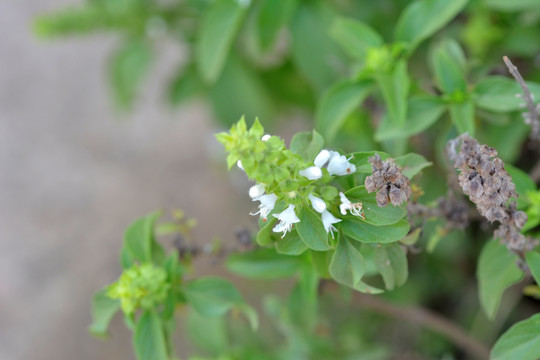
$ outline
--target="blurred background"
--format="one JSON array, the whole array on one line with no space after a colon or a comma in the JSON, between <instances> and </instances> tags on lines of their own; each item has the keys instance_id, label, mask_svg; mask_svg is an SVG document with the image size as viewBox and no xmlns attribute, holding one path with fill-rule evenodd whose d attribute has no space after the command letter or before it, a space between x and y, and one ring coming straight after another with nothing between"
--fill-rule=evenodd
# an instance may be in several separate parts
<instances>
[{"instance_id":1,"label":"blurred background","mask_svg":"<svg viewBox=\"0 0 540 360\"><path fill-rule=\"evenodd\" d=\"M145 90L130 112L119 112L111 100L105 69L115 38L103 35L63 38L52 41L40 40L30 31L35 15L82 3L76 0L25 1L0 1L0 22L4 33L0 37L0 208L0 249L3 260L0 265L0 359L132 359L131 336L118 317L112 325L112 340L106 341L93 338L86 330L90 322L90 302L92 293L120 276L118 257L124 230L133 220L158 209L169 210L180 208L204 225L194 229L194 237L200 245L218 236L227 241L233 239L236 228L253 223L246 215L252 208L247 197L238 194L249 186L242 176L235 179L239 189L233 188L222 165L212 159L223 154L213 135L217 130L204 103L193 102L174 111L164 105L160 85L171 75L182 56L181 46L164 46L145 83Z\"/></svg>"}]
</instances>

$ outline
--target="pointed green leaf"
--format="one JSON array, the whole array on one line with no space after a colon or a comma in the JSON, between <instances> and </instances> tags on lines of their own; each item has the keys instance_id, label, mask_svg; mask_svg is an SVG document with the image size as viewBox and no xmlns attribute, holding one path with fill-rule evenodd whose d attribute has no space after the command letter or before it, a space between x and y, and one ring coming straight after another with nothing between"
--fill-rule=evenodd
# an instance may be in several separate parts
<instances>
[{"instance_id":1,"label":"pointed green leaf","mask_svg":"<svg viewBox=\"0 0 540 360\"><path fill-rule=\"evenodd\" d=\"M200 314L206 316L219 316L224 314L230 309L243 301L242 297L236 288L230 283L223 279L215 277L207 277L194 280L187 283L184 288L184 293L189 304Z\"/></svg>"},{"instance_id":2,"label":"pointed green leaf","mask_svg":"<svg viewBox=\"0 0 540 360\"><path fill-rule=\"evenodd\" d=\"M281 254L288 255L292 255L296 256L302 254L308 249L307 245L303 242L297 232L298 231L292 231L291 233L287 234L284 238L279 240L274 243L275 245L276 252Z\"/></svg>"},{"instance_id":3,"label":"pointed green leaf","mask_svg":"<svg viewBox=\"0 0 540 360\"><path fill-rule=\"evenodd\" d=\"M373 88L371 81L365 81L357 82L349 80L343 80L334 85L326 91L317 105L316 116L316 129L329 141L334 138L346 119L363 101L369 94Z\"/></svg>"},{"instance_id":4,"label":"pointed green leaf","mask_svg":"<svg viewBox=\"0 0 540 360\"><path fill-rule=\"evenodd\" d=\"M384 42L381 36L367 24L351 18L337 18L334 22L330 30L330 33L333 37L342 47L344 51L352 57L364 61L365 59L366 53L369 48L382 46Z\"/></svg>"},{"instance_id":5,"label":"pointed green leaf","mask_svg":"<svg viewBox=\"0 0 540 360\"><path fill-rule=\"evenodd\" d=\"M535 314L529 318L515 324L498 339L491 352L490 359L493 360L536 360L540 358L540 314Z\"/></svg>"},{"instance_id":6,"label":"pointed green leaf","mask_svg":"<svg viewBox=\"0 0 540 360\"><path fill-rule=\"evenodd\" d=\"M393 69L387 72L380 72L375 75L375 79L380 90L387 108L388 115L391 122L398 125L402 125L405 123L407 112L407 105L410 81L407 70L407 64L405 60L400 60L394 65Z\"/></svg>"},{"instance_id":7,"label":"pointed green leaf","mask_svg":"<svg viewBox=\"0 0 540 360\"><path fill-rule=\"evenodd\" d=\"M420 96L409 99L407 109L407 115L405 123L401 126L399 126L390 120L388 116L383 117L383 119L377 130L375 137L377 141L382 141L402 138L406 138L424 131L436 122L446 110L446 106L442 100L433 96Z\"/></svg>"},{"instance_id":8,"label":"pointed green leaf","mask_svg":"<svg viewBox=\"0 0 540 360\"><path fill-rule=\"evenodd\" d=\"M513 78L498 76L489 76L481 79L476 86L474 90L475 99L474 100L478 107L495 112L507 112L520 110L522 109L523 99L516 96L518 94L522 94L522 90L520 86ZM531 82L526 82L531 92L535 98L540 98L540 84Z\"/></svg>"},{"instance_id":9,"label":"pointed green leaf","mask_svg":"<svg viewBox=\"0 0 540 360\"><path fill-rule=\"evenodd\" d=\"M155 212L137 220L128 227L124 236L124 248L126 249L127 253L131 259L141 262L152 262L152 251L155 246L154 233L153 235L155 221L160 216L160 212Z\"/></svg>"},{"instance_id":10,"label":"pointed green leaf","mask_svg":"<svg viewBox=\"0 0 540 360\"><path fill-rule=\"evenodd\" d=\"M465 57L461 48L455 40L451 39L445 39L436 46L431 56L431 60L435 75L436 82L441 90L447 94L452 94L459 92L463 94L467 92L467 85L465 77Z\"/></svg>"},{"instance_id":11,"label":"pointed green leaf","mask_svg":"<svg viewBox=\"0 0 540 360\"><path fill-rule=\"evenodd\" d=\"M362 278L365 272L365 262L360 252L344 237L340 237L329 268L329 271L332 277L338 282L362 292L371 293L379 293L382 291L368 285L361 281Z\"/></svg>"},{"instance_id":12,"label":"pointed green leaf","mask_svg":"<svg viewBox=\"0 0 540 360\"><path fill-rule=\"evenodd\" d=\"M271 279L293 276L300 268L302 264L297 257L282 255L278 254L272 249L261 249L253 252L232 254L228 258L226 264L228 269L232 272L248 278Z\"/></svg>"},{"instance_id":13,"label":"pointed green leaf","mask_svg":"<svg viewBox=\"0 0 540 360\"><path fill-rule=\"evenodd\" d=\"M92 323L89 328L89 330L93 335L106 337L109 324L113 317L120 308L120 301L117 299L112 299L106 295L108 290L106 288L95 293L92 300Z\"/></svg>"},{"instance_id":14,"label":"pointed green leaf","mask_svg":"<svg viewBox=\"0 0 540 360\"><path fill-rule=\"evenodd\" d=\"M540 255L538 252L532 251L528 251L526 254L526 261L529 268L534 278L536 283L540 285Z\"/></svg>"},{"instance_id":15,"label":"pointed green leaf","mask_svg":"<svg viewBox=\"0 0 540 360\"><path fill-rule=\"evenodd\" d=\"M421 42L436 32L450 22L463 8L468 2L468 0L455 0L451 1L445 0L417 0L412 3L402 12L395 29L395 41L410 43L411 49L413 49Z\"/></svg>"},{"instance_id":16,"label":"pointed green leaf","mask_svg":"<svg viewBox=\"0 0 540 360\"><path fill-rule=\"evenodd\" d=\"M421 155L413 153L411 153L395 158L395 162L401 167L404 175L411 179L423 169L432 165L432 163L428 161Z\"/></svg>"},{"instance_id":17,"label":"pointed green leaf","mask_svg":"<svg viewBox=\"0 0 540 360\"><path fill-rule=\"evenodd\" d=\"M318 251L325 251L331 248L328 241L328 235L323 225L321 217L309 208L305 206L303 206L298 215L300 222L296 224L296 226L299 236L310 249Z\"/></svg>"},{"instance_id":18,"label":"pointed green leaf","mask_svg":"<svg viewBox=\"0 0 540 360\"><path fill-rule=\"evenodd\" d=\"M484 247L481 252L478 262L477 277L479 284L479 292L480 302L489 319L494 319L503 294L507 288L521 280L524 272L520 270L516 264L517 256L509 251L506 247L497 240L490 240Z\"/></svg>"},{"instance_id":19,"label":"pointed green leaf","mask_svg":"<svg viewBox=\"0 0 540 360\"><path fill-rule=\"evenodd\" d=\"M276 225L277 219L273 217L272 218L268 218L267 222L259 231L256 237L256 242L261 246L269 246L273 244L273 240L271 236L273 227Z\"/></svg>"},{"instance_id":20,"label":"pointed green leaf","mask_svg":"<svg viewBox=\"0 0 540 360\"><path fill-rule=\"evenodd\" d=\"M395 243L378 247L375 250L375 264L379 273L382 275L386 288L391 291L396 286L400 286L404 284L408 276L408 267L406 255L402 247L398 244Z\"/></svg>"},{"instance_id":21,"label":"pointed green leaf","mask_svg":"<svg viewBox=\"0 0 540 360\"><path fill-rule=\"evenodd\" d=\"M382 208L377 205L376 198L376 192L368 193L363 185L348 190L345 194L348 199L352 202L362 202L365 219L364 221L369 224L379 226L384 225L388 225L396 223L404 217L407 213L406 207L405 205L398 207L391 205Z\"/></svg>"},{"instance_id":22,"label":"pointed green leaf","mask_svg":"<svg viewBox=\"0 0 540 360\"><path fill-rule=\"evenodd\" d=\"M225 320L223 317L208 317L200 315L197 311L190 309L187 319L186 332L193 343L200 349L207 351L216 356L226 351L228 345L227 332Z\"/></svg>"},{"instance_id":23,"label":"pointed green leaf","mask_svg":"<svg viewBox=\"0 0 540 360\"><path fill-rule=\"evenodd\" d=\"M509 164L505 164L505 168L510 175L512 180L516 187L516 192L520 195L516 200L518 209L522 209L526 207L530 202L527 196L528 192L534 191L536 190L536 186L534 182L528 174L522 170L513 166Z\"/></svg>"},{"instance_id":24,"label":"pointed green leaf","mask_svg":"<svg viewBox=\"0 0 540 360\"><path fill-rule=\"evenodd\" d=\"M341 225L341 230L344 234L357 241L364 243L381 243L381 244L394 242L398 241L407 235L410 226L405 218L394 224L383 226L376 226L368 224L366 222L347 219L340 223Z\"/></svg>"},{"instance_id":25,"label":"pointed green leaf","mask_svg":"<svg viewBox=\"0 0 540 360\"><path fill-rule=\"evenodd\" d=\"M290 20L298 5L298 0L279 1L271 0L263 0L260 7L257 8L255 18L258 41L263 51L268 50L275 42L279 32Z\"/></svg>"},{"instance_id":26,"label":"pointed green leaf","mask_svg":"<svg viewBox=\"0 0 540 360\"><path fill-rule=\"evenodd\" d=\"M472 101L468 101L458 104L451 104L449 107L450 112L450 116L459 133L463 133L467 132L469 135L474 137L475 128L474 105Z\"/></svg>"},{"instance_id":27,"label":"pointed green leaf","mask_svg":"<svg viewBox=\"0 0 540 360\"><path fill-rule=\"evenodd\" d=\"M215 82L220 75L237 32L241 25L247 8L241 5L240 2L232 0L218 0L213 2L209 9L205 12L201 22L195 50L195 54L200 73L202 77L206 82L211 83Z\"/></svg>"},{"instance_id":28,"label":"pointed green leaf","mask_svg":"<svg viewBox=\"0 0 540 360\"><path fill-rule=\"evenodd\" d=\"M518 11L533 10L538 10L540 7L540 3L536 0L514 0L510 1L506 0L485 0L485 5L493 9L501 11L514 12Z\"/></svg>"},{"instance_id":29,"label":"pointed green leaf","mask_svg":"<svg viewBox=\"0 0 540 360\"><path fill-rule=\"evenodd\" d=\"M154 310L145 310L137 323L133 338L135 351L138 360L169 360L166 343L165 335L163 329L163 325L159 316Z\"/></svg>"},{"instance_id":30,"label":"pointed green leaf","mask_svg":"<svg viewBox=\"0 0 540 360\"><path fill-rule=\"evenodd\" d=\"M290 146L290 150L302 156L302 158L308 162L312 162L320 151L323 149L324 144L324 140L320 134L314 130L311 132L300 132L293 136Z\"/></svg>"}]
</instances>

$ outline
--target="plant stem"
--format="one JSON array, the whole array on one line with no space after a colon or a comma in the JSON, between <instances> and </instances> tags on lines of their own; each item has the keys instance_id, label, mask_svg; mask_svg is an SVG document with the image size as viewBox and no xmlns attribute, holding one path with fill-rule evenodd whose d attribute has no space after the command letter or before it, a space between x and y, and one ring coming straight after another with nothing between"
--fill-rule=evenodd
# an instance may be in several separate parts
<instances>
[{"instance_id":1,"label":"plant stem","mask_svg":"<svg viewBox=\"0 0 540 360\"><path fill-rule=\"evenodd\" d=\"M434 332L444 336L458 347L471 356L480 359L489 359L490 350L486 345L470 336L464 329L439 314L420 307L401 306L385 301L379 296L364 294L358 292L354 292L353 297L353 303L365 309L371 310L387 316L395 318L419 325ZM337 289L338 285L332 282L325 282L329 288Z\"/></svg>"}]
</instances>

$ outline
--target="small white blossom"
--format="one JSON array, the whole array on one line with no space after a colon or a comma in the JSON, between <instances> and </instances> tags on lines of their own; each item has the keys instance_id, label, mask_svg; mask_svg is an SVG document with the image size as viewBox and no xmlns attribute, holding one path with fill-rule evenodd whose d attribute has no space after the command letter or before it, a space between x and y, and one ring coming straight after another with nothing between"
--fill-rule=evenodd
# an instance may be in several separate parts
<instances>
[{"instance_id":1,"label":"small white blossom","mask_svg":"<svg viewBox=\"0 0 540 360\"><path fill-rule=\"evenodd\" d=\"M265 142L269 140L271 136L272 135L266 134L262 136L261 140Z\"/></svg>"},{"instance_id":2,"label":"small white blossom","mask_svg":"<svg viewBox=\"0 0 540 360\"><path fill-rule=\"evenodd\" d=\"M239 168L244 171L246 170L244 169L242 164L240 160L238 160L237 163L238 168Z\"/></svg>"},{"instance_id":3,"label":"small white blossom","mask_svg":"<svg viewBox=\"0 0 540 360\"><path fill-rule=\"evenodd\" d=\"M258 197L253 199L253 201L260 201L259 210L258 212L254 213L250 213L252 216L260 214L260 217L264 223L265 221L266 223L268 214L274 209L275 204L277 200L277 196L274 194L268 194L266 195L262 195Z\"/></svg>"},{"instance_id":4,"label":"small white blossom","mask_svg":"<svg viewBox=\"0 0 540 360\"><path fill-rule=\"evenodd\" d=\"M272 215L281 221L273 229L274 232L283 232L282 239L286 234L286 233L291 231L293 224L301 221L294 212L295 206L291 204L287 209L278 214Z\"/></svg>"},{"instance_id":5,"label":"small white blossom","mask_svg":"<svg viewBox=\"0 0 540 360\"><path fill-rule=\"evenodd\" d=\"M264 186L260 184L257 184L250 187L249 192L249 196L254 200L264 194L265 192Z\"/></svg>"},{"instance_id":6,"label":"small white blossom","mask_svg":"<svg viewBox=\"0 0 540 360\"><path fill-rule=\"evenodd\" d=\"M311 202L312 206L317 212L322 213L326 210L326 203L321 199L311 194L309 194L308 197Z\"/></svg>"},{"instance_id":7,"label":"small white blossom","mask_svg":"<svg viewBox=\"0 0 540 360\"><path fill-rule=\"evenodd\" d=\"M327 163L330 158L330 154L331 155L329 151L325 149L321 150L314 160L314 165L320 168L321 168Z\"/></svg>"},{"instance_id":8,"label":"small white blossom","mask_svg":"<svg viewBox=\"0 0 540 360\"><path fill-rule=\"evenodd\" d=\"M316 166L312 166L300 171L299 170L299 175L303 176L310 180L316 180L322 177L322 172L320 168Z\"/></svg>"},{"instance_id":9,"label":"small white blossom","mask_svg":"<svg viewBox=\"0 0 540 360\"><path fill-rule=\"evenodd\" d=\"M332 151L331 156L329 160L327 169L330 175L336 175L340 176L352 174L352 173L356 172L356 166L350 163L348 159L343 155L340 155L338 152Z\"/></svg>"},{"instance_id":10,"label":"small white blossom","mask_svg":"<svg viewBox=\"0 0 540 360\"><path fill-rule=\"evenodd\" d=\"M363 207L361 202L353 203L341 192L339 194L341 201L340 207L340 211L342 215L346 215L349 210L351 214L355 216L362 217L360 218L365 219L364 214Z\"/></svg>"},{"instance_id":11,"label":"small white blossom","mask_svg":"<svg viewBox=\"0 0 540 360\"><path fill-rule=\"evenodd\" d=\"M341 220L334 217L329 211L325 210L322 213L322 220L324 228L325 228L326 232L331 234L332 238L334 238L334 235L333 231L336 231L336 228L332 225L341 221Z\"/></svg>"}]
</instances>

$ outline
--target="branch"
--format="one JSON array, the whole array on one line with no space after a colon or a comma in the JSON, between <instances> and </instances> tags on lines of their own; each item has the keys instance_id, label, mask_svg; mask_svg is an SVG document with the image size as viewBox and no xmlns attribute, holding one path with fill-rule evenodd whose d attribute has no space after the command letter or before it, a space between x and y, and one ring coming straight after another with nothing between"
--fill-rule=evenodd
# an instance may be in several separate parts
<instances>
[{"instance_id":1,"label":"branch","mask_svg":"<svg viewBox=\"0 0 540 360\"><path fill-rule=\"evenodd\" d=\"M353 297L353 302L360 307L374 311L384 315L419 325L436 333L442 335L463 351L476 358L481 359L488 359L490 351L486 345L470 336L464 329L438 314L429 310L419 307L401 306L393 304L384 300L379 296L363 294L358 292L354 292ZM337 284L330 282L326 282L327 287L337 288Z\"/></svg>"},{"instance_id":2,"label":"branch","mask_svg":"<svg viewBox=\"0 0 540 360\"><path fill-rule=\"evenodd\" d=\"M516 66L514 66L507 56L504 56L503 59L511 74L516 80L523 90L524 96L522 96L527 106L528 112L524 113L523 115L525 122L531 126L531 138L539 141L540 135L540 120L539 122L540 115L539 110L537 106L534 102L534 98L532 93L519 72Z\"/></svg>"}]
</instances>

